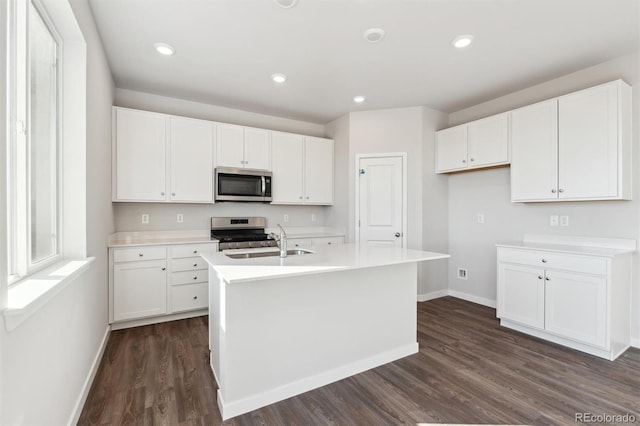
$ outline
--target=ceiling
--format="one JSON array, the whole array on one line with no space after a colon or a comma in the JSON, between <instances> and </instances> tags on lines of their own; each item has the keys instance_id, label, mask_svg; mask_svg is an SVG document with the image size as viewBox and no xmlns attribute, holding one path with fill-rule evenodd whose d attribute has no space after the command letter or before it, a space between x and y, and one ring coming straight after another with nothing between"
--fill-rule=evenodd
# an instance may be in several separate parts
<instances>
[{"instance_id":1,"label":"ceiling","mask_svg":"<svg viewBox=\"0 0 640 426\"><path fill-rule=\"evenodd\" d=\"M296 6L286 9L279 7L274 0L89 0L117 87L324 124L350 111L367 110L421 105L446 112L452 112L640 49L640 0L300 0ZM387 35L378 43L365 42L362 32L372 27L383 28ZM469 48L459 50L452 47L451 40L461 34L474 34L474 42ZM175 55L163 58L152 46L159 41L175 47ZM280 86L270 81L273 73L285 73L289 80ZM367 96L362 105L352 102L355 95Z\"/></svg>"}]
</instances>

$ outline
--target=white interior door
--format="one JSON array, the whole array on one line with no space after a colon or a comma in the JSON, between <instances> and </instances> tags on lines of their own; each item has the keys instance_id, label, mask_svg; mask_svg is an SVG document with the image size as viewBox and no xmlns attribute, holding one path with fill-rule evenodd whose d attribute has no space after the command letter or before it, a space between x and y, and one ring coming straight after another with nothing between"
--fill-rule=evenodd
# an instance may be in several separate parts
<instances>
[{"instance_id":1,"label":"white interior door","mask_svg":"<svg viewBox=\"0 0 640 426\"><path fill-rule=\"evenodd\" d=\"M382 156L380 157L360 158L358 164L358 187L359 213L358 218L359 230L358 234L360 243L371 245L384 245L400 247L404 247L403 222L404 218L403 181L403 156Z\"/></svg>"}]
</instances>

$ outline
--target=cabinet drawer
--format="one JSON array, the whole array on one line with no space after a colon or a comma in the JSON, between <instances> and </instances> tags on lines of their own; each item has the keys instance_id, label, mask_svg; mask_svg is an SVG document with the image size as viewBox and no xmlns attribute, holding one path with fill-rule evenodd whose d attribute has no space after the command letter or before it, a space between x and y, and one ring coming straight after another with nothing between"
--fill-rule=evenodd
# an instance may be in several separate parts
<instances>
[{"instance_id":1,"label":"cabinet drawer","mask_svg":"<svg viewBox=\"0 0 640 426\"><path fill-rule=\"evenodd\" d=\"M171 306L172 312L176 312L200 309L208 307L208 283L198 283L196 284L192 284L179 286L171 288Z\"/></svg>"},{"instance_id":2,"label":"cabinet drawer","mask_svg":"<svg viewBox=\"0 0 640 426\"><path fill-rule=\"evenodd\" d=\"M120 248L113 249L113 260L115 263L122 262L127 262L145 260L155 260L166 259L167 255L166 248L165 246L144 246L142 247Z\"/></svg>"},{"instance_id":3,"label":"cabinet drawer","mask_svg":"<svg viewBox=\"0 0 640 426\"><path fill-rule=\"evenodd\" d=\"M312 242L313 246L321 246L330 245L343 244L343 237L323 237L319 238L314 238Z\"/></svg>"},{"instance_id":4,"label":"cabinet drawer","mask_svg":"<svg viewBox=\"0 0 640 426\"><path fill-rule=\"evenodd\" d=\"M198 256L199 257L193 257L173 259L171 261L171 267L173 272L187 271L204 270L208 269L207 264L204 259Z\"/></svg>"},{"instance_id":5,"label":"cabinet drawer","mask_svg":"<svg viewBox=\"0 0 640 426\"><path fill-rule=\"evenodd\" d=\"M289 249L296 248L310 248L312 244L312 239L298 238L289 238L288 241L288 247Z\"/></svg>"},{"instance_id":6,"label":"cabinet drawer","mask_svg":"<svg viewBox=\"0 0 640 426\"><path fill-rule=\"evenodd\" d=\"M179 272L175 272L171 274L171 284L174 286L182 285L186 284L208 282L208 270L203 270L187 271Z\"/></svg>"},{"instance_id":7,"label":"cabinet drawer","mask_svg":"<svg viewBox=\"0 0 640 426\"><path fill-rule=\"evenodd\" d=\"M192 257L197 256L202 253L211 253L216 251L216 244L210 243L203 244L194 244L176 245L171 247L171 258L177 258Z\"/></svg>"},{"instance_id":8,"label":"cabinet drawer","mask_svg":"<svg viewBox=\"0 0 640 426\"><path fill-rule=\"evenodd\" d=\"M557 269L597 275L606 275L607 271L607 259L598 257L577 255L560 253L553 253L534 250L530 250L510 249L500 248L498 252L498 261L530 265L541 267L547 269Z\"/></svg>"}]
</instances>

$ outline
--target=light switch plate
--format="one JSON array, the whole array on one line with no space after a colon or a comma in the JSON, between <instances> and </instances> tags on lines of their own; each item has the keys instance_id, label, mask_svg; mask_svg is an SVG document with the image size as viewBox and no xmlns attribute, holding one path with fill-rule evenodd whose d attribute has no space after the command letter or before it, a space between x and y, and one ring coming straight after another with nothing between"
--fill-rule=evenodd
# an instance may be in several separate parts
<instances>
[{"instance_id":1,"label":"light switch plate","mask_svg":"<svg viewBox=\"0 0 640 426\"><path fill-rule=\"evenodd\" d=\"M560 216L560 226L569 226L569 216Z\"/></svg>"},{"instance_id":2,"label":"light switch plate","mask_svg":"<svg viewBox=\"0 0 640 426\"><path fill-rule=\"evenodd\" d=\"M141 223L144 224L148 224L149 222L149 214L142 214L141 219Z\"/></svg>"},{"instance_id":3,"label":"light switch plate","mask_svg":"<svg viewBox=\"0 0 640 426\"><path fill-rule=\"evenodd\" d=\"M551 215L549 225L552 226L558 226L559 224L559 216L557 215Z\"/></svg>"}]
</instances>

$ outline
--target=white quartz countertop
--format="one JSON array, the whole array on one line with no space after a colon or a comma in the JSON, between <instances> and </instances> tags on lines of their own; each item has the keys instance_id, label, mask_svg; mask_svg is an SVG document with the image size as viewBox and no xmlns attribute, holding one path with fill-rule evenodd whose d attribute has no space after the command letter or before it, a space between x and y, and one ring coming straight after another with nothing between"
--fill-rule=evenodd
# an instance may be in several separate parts
<instances>
[{"instance_id":1,"label":"white quartz countertop","mask_svg":"<svg viewBox=\"0 0 640 426\"><path fill-rule=\"evenodd\" d=\"M108 247L112 248L119 247L148 246L173 244L217 243L217 240L212 240L208 231L203 231L198 230L194 231L157 231L135 232L118 232L110 235L108 239Z\"/></svg>"},{"instance_id":2,"label":"white quartz countertop","mask_svg":"<svg viewBox=\"0 0 640 426\"><path fill-rule=\"evenodd\" d=\"M303 238L311 238L334 237L344 237L345 235L344 231L337 229L321 227L285 227L284 228L287 234L287 237L292 239ZM279 232L279 228L268 227L264 232L270 233L272 232L278 234Z\"/></svg>"},{"instance_id":3,"label":"white quartz countertop","mask_svg":"<svg viewBox=\"0 0 640 426\"><path fill-rule=\"evenodd\" d=\"M586 255L610 257L614 257L620 255L634 252L634 249L622 249L606 247L585 246L573 245L526 242L505 242L496 244L497 247L515 248L551 252Z\"/></svg>"},{"instance_id":4,"label":"white quartz countertop","mask_svg":"<svg viewBox=\"0 0 640 426\"><path fill-rule=\"evenodd\" d=\"M235 283L253 281L283 277L306 275L345 270L366 268L449 258L447 254L402 248L388 247L370 247L358 244L342 244L333 246L321 247L314 249L312 254L298 255L290 255L282 260L279 256L242 259L234 259L227 256L222 252L201 255L218 273L226 282Z\"/></svg>"}]
</instances>

